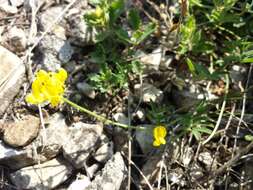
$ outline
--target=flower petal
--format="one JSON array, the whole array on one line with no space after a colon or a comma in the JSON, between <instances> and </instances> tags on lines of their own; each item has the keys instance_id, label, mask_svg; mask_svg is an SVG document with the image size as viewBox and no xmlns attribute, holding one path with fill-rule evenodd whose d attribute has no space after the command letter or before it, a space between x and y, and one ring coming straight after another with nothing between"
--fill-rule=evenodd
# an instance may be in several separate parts
<instances>
[{"instance_id":1,"label":"flower petal","mask_svg":"<svg viewBox=\"0 0 253 190\"><path fill-rule=\"evenodd\" d=\"M38 71L37 75L36 73L36 78L33 82L32 87L32 93L28 95L27 94L26 100L28 103L35 104L39 104L45 102L50 102L53 107L57 106L60 102L61 104L61 99L63 95L65 90L65 86L64 83L67 78L67 72L63 69L59 69L58 73L52 72L47 72L43 70Z\"/></svg>"},{"instance_id":2,"label":"flower petal","mask_svg":"<svg viewBox=\"0 0 253 190\"><path fill-rule=\"evenodd\" d=\"M155 140L153 143L153 146L157 147L160 146L160 142Z\"/></svg>"},{"instance_id":3,"label":"flower petal","mask_svg":"<svg viewBox=\"0 0 253 190\"><path fill-rule=\"evenodd\" d=\"M166 144L166 142L165 138L167 134L167 131L165 127L163 126L158 126L154 128L153 133L154 139L153 146L160 146L162 144Z\"/></svg>"}]
</instances>

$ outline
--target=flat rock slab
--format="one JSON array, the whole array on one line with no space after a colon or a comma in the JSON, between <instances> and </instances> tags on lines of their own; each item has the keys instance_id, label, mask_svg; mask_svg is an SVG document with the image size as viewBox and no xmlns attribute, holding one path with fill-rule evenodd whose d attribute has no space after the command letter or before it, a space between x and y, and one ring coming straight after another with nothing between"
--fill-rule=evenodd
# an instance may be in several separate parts
<instances>
[{"instance_id":1,"label":"flat rock slab","mask_svg":"<svg viewBox=\"0 0 253 190\"><path fill-rule=\"evenodd\" d=\"M85 190L119 190L123 181L127 175L127 170L123 159L120 153L118 151L106 164L101 173L95 177L95 178L88 187L85 188Z\"/></svg>"},{"instance_id":2,"label":"flat rock slab","mask_svg":"<svg viewBox=\"0 0 253 190\"><path fill-rule=\"evenodd\" d=\"M103 127L103 126L96 124L88 124L80 122L73 124L69 129L70 129L70 138L68 142L63 146L63 154L66 159L70 162L78 169L84 167L87 159L90 154L96 147L100 142L100 136L102 135Z\"/></svg>"},{"instance_id":3,"label":"flat rock slab","mask_svg":"<svg viewBox=\"0 0 253 190\"><path fill-rule=\"evenodd\" d=\"M7 166L12 169L15 170L28 166L36 164L39 162L42 163L51 159L55 157L61 150L63 144L67 142L69 131L67 125L66 126L64 115L56 113L47 121L47 126L46 130L40 130L39 136L29 145L22 148L14 148L7 145L2 141L0 139L0 164Z\"/></svg>"},{"instance_id":4,"label":"flat rock slab","mask_svg":"<svg viewBox=\"0 0 253 190\"><path fill-rule=\"evenodd\" d=\"M18 93L23 81L25 73L25 67L20 58L5 48L1 46L0 47L0 115L2 115L13 99L17 94Z\"/></svg>"},{"instance_id":5,"label":"flat rock slab","mask_svg":"<svg viewBox=\"0 0 253 190\"><path fill-rule=\"evenodd\" d=\"M102 142L100 147L96 150L95 154L93 155L94 159L101 163L105 163L113 156L114 152L113 153L114 147L114 145L112 141L109 142L109 140L105 135L104 142Z\"/></svg>"},{"instance_id":6,"label":"flat rock slab","mask_svg":"<svg viewBox=\"0 0 253 190\"><path fill-rule=\"evenodd\" d=\"M13 184L19 189L27 189L46 190L53 189L68 179L72 172L72 167L68 164L58 159L54 159L39 165L30 166L30 167L23 168L15 172L10 174L10 178Z\"/></svg>"},{"instance_id":7,"label":"flat rock slab","mask_svg":"<svg viewBox=\"0 0 253 190\"><path fill-rule=\"evenodd\" d=\"M139 99L141 96L141 100L146 103L150 103L153 102L157 103L161 103L164 96L162 91L154 86L154 85L146 83L141 84L137 84L134 86L136 94Z\"/></svg>"},{"instance_id":8,"label":"flat rock slab","mask_svg":"<svg viewBox=\"0 0 253 190\"><path fill-rule=\"evenodd\" d=\"M156 126L154 125L144 124L140 126L147 128L144 130L136 130L135 133L135 137L143 153L147 155L152 152L157 151L161 151L164 147L165 146L155 147L153 145L153 130Z\"/></svg>"},{"instance_id":9,"label":"flat rock slab","mask_svg":"<svg viewBox=\"0 0 253 190\"><path fill-rule=\"evenodd\" d=\"M27 153L26 151L21 149L19 150L15 149L11 147L6 146L3 141L0 140L0 164L3 165L10 167L12 169L17 169L30 164L32 159L31 157L30 159L28 155L27 157Z\"/></svg>"},{"instance_id":10,"label":"flat rock slab","mask_svg":"<svg viewBox=\"0 0 253 190\"><path fill-rule=\"evenodd\" d=\"M82 46L93 45L96 41L95 37L96 39L97 32L96 30L88 26L88 25L84 20L82 14L84 13L77 13L79 14L71 15L68 19L68 28L67 30L70 37L69 39L71 42L72 43L79 46Z\"/></svg>"},{"instance_id":11,"label":"flat rock slab","mask_svg":"<svg viewBox=\"0 0 253 190\"><path fill-rule=\"evenodd\" d=\"M16 122L8 123L4 123L3 126L4 133L3 134L3 139L5 143L13 147L19 147L27 145L35 138L37 137L40 127L40 119L36 117L32 116L29 116L24 119L24 120Z\"/></svg>"},{"instance_id":12,"label":"flat rock slab","mask_svg":"<svg viewBox=\"0 0 253 190\"><path fill-rule=\"evenodd\" d=\"M81 179L77 179L71 183L67 190L84 190L90 183L90 179L86 176L82 176L82 177Z\"/></svg>"}]
</instances>

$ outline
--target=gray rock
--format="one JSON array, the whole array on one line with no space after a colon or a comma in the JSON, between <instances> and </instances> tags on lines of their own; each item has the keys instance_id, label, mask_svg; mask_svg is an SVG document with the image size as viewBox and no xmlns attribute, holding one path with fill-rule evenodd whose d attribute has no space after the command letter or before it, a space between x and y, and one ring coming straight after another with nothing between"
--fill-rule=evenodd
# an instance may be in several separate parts
<instances>
[{"instance_id":1,"label":"gray rock","mask_svg":"<svg viewBox=\"0 0 253 190\"><path fill-rule=\"evenodd\" d=\"M46 126L47 126L45 130L41 130L41 132L38 137L35 143L37 147L41 147L43 146L45 147L53 145L57 145L60 147L62 147L66 142L67 144L69 137L70 139L70 131L67 125L66 125L64 116L61 114L57 113L50 117L46 124ZM47 138L45 139L43 141L43 138Z\"/></svg>"},{"instance_id":2,"label":"gray rock","mask_svg":"<svg viewBox=\"0 0 253 190\"><path fill-rule=\"evenodd\" d=\"M76 45L81 46L93 45L96 41L96 33L95 29L92 28L87 25L88 24L84 22L83 17L82 15L78 14L74 15L69 16L68 21L68 29L69 39L71 42L72 43Z\"/></svg>"},{"instance_id":3,"label":"gray rock","mask_svg":"<svg viewBox=\"0 0 253 190\"><path fill-rule=\"evenodd\" d=\"M163 53L161 48L159 48L155 49L152 53L148 54L140 53L140 60L143 64L144 68L144 74L148 74L153 71L157 71L159 70L159 66L161 62L162 57L162 53Z\"/></svg>"},{"instance_id":4,"label":"gray rock","mask_svg":"<svg viewBox=\"0 0 253 190\"><path fill-rule=\"evenodd\" d=\"M168 173L168 179L172 184L176 184L182 187L184 187L187 183L184 178L184 170L183 172L182 168L178 168L180 167L176 168L176 169L169 172Z\"/></svg>"},{"instance_id":5,"label":"gray rock","mask_svg":"<svg viewBox=\"0 0 253 190\"><path fill-rule=\"evenodd\" d=\"M8 167L13 170L16 170L24 167L33 165L38 163L38 162L42 163L50 159L54 158L59 151L60 147L56 145L53 145L45 147L44 147L42 151L41 147L38 148L32 144L28 146L23 149L18 149L10 147L6 145L1 141L0 142L0 164Z\"/></svg>"},{"instance_id":6,"label":"gray rock","mask_svg":"<svg viewBox=\"0 0 253 190\"><path fill-rule=\"evenodd\" d=\"M154 184L157 179L157 175L158 177L161 166L162 162L162 158L161 154L156 154L155 156L147 157L147 161L145 163L142 167L142 170L141 170L143 174L147 179L150 183L150 184ZM145 178L141 178L140 182L143 187L144 188L148 188L146 180L143 179Z\"/></svg>"},{"instance_id":7,"label":"gray rock","mask_svg":"<svg viewBox=\"0 0 253 190\"><path fill-rule=\"evenodd\" d=\"M104 163L108 161L113 155L114 154L113 149L114 149L113 142L109 142L102 144L95 153L94 156L95 160L97 160L99 162Z\"/></svg>"},{"instance_id":8,"label":"gray rock","mask_svg":"<svg viewBox=\"0 0 253 190\"><path fill-rule=\"evenodd\" d=\"M28 12L32 10L33 9L34 11L37 6L38 8L38 2L39 0L28 0L24 0L24 9ZM41 1L42 1L44 0L40 0Z\"/></svg>"},{"instance_id":9,"label":"gray rock","mask_svg":"<svg viewBox=\"0 0 253 190\"><path fill-rule=\"evenodd\" d=\"M53 34L51 35L46 35L41 42L42 49L49 52L53 52L51 53L57 56L61 49L65 44L65 40L62 39Z\"/></svg>"},{"instance_id":10,"label":"gray rock","mask_svg":"<svg viewBox=\"0 0 253 190\"><path fill-rule=\"evenodd\" d=\"M87 8L88 2L89 1L78 1L74 4L74 8L75 6L80 12L81 14L83 10L84 11L85 8ZM71 3L73 1L69 0L65 0L67 3Z\"/></svg>"},{"instance_id":11,"label":"gray rock","mask_svg":"<svg viewBox=\"0 0 253 190\"><path fill-rule=\"evenodd\" d=\"M4 124L3 130L4 128L3 138L4 142L9 145L13 147L17 147L24 146L30 143L33 139L37 137L40 127L40 119L36 117L32 116L29 116L24 119L24 120L16 122L8 123L4 123L3 126Z\"/></svg>"},{"instance_id":12,"label":"gray rock","mask_svg":"<svg viewBox=\"0 0 253 190\"><path fill-rule=\"evenodd\" d=\"M10 0L12 6L18 7L22 5L24 2L24 0Z\"/></svg>"},{"instance_id":13,"label":"gray rock","mask_svg":"<svg viewBox=\"0 0 253 190\"><path fill-rule=\"evenodd\" d=\"M69 128L70 130L70 138L68 142L63 146L63 154L65 158L77 168L81 168L86 166L86 161L91 152L93 151L100 142L100 137L102 134L103 128L104 127L98 124L87 124L80 122L74 124Z\"/></svg>"},{"instance_id":14,"label":"gray rock","mask_svg":"<svg viewBox=\"0 0 253 190\"><path fill-rule=\"evenodd\" d=\"M213 94L211 94L211 92L206 91L206 89L200 87L200 86L193 84L187 84L187 87L181 90L177 88L173 88L172 91L172 97L174 102L178 107L183 109L184 107L184 110L188 110L193 106L198 103L202 100L206 99L207 100L213 100L219 98Z\"/></svg>"},{"instance_id":15,"label":"gray rock","mask_svg":"<svg viewBox=\"0 0 253 190\"><path fill-rule=\"evenodd\" d=\"M167 56L165 56L163 60L161 62L159 66L159 67L161 70L165 70L169 68L174 58L173 56L169 55Z\"/></svg>"},{"instance_id":16,"label":"gray rock","mask_svg":"<svg viewBox=\"0 0 253 190\"><path fill-rule=\"evenodd\" d=\"M27 167L10 174L10 178L13 183L14 184L15 184L18 189L26 189L47 190L52 189L54 188L68 179L72 172L72 167L68 164L58 159L54 159L47 162L33 166Z\"/></svg>"},{"instance_id":17,"label":"gray rock","mask_svg":"<svg viewBox=\"0 0 253 190\"><path fill-rule=\"evenodd\" d=\"M73 48L67 40L61 48L59 52L59 59L64 63L65 63L69 62L74 52L74 49Z\"/></svg>"},{"instance_id":18,"label":"gray rock","mask_svg":"<svg viewBox=\"0 0 253 190\"><path fill-rule=\"evenodd\" d=\"M64 27L57 24L55 24L55 25L51 32L56 36L61 39L63 40L67 40L66 35L66 31Z\"/></svg>"},{"instance_id":19,"label":"gray rock","mask_svg":"<svg viewBox=\"0 0 253 190\"><path fill-rule=\"evenodd\" d=\"M56 55L52 54L52 52L46 51L45 50L42 54L42 60L41 65L42 63L42 69L44 69L48 71L54 71L54 72L60 69L61 67L61 62L57 57Z\"/></svg>"},{"instance_id":20,"label":"gray rock","mask_svg":"<svg viewBox=\"0 0 253 190\"><path fill-rule=\"evenodd\" d=\"M211 169L214 170L217 168L217 164L218 164L216 159L210 154L212 153L205 151L207 152L203 152L199 153L198 160L205 165L206 169L209 170Z\"/></svg>"},{"instance_id":21,"label":"gray rock","mask_svg":"<svg viewBox=\"0 0 253 190\"><path fill-rule=\"evenodd\" d=\"M137 141L140 146L143 153L146 154L147 154L157 149L153 145L153 130L155 126L156 125L143 125L141 126L146 128L146 130L136 130L135 133L135 137Z\"/></svg>"},{"instance_id":22,"label":"gray rock","mask_svg":"<svg viewBox=\"0 0 253 190\"><path fill-rule=\"evenodd\" d=\"M14 51L20 52L24 51L26 48L27 39L26 36L25 31L20 28L18 28L15 26L11 28L8 33L8 39L10 43L10 45L16 50Z\"/></svg>"},{"instance_id":23,"label":"gray rock","mask_svg":"<svg viewBox=\"0 0 253 190\"><path fill-rule=\"evenodd\" d=\"M247 76L247 72L248 70L246 66L238 65L233 65L230 71L229 72L232 83L237 84L237 86L239 82L243 83L245 80Z\"/></svg>"},{"instance_id":24,"label":"gray rock","mask_svg":"<svg viewBox=\"0 0 253 190\"><path fill-rule=\"evenodd\" d=\"M118 151L106 164L105 166L99 175L97 175L93 181L91 183L85 190L119 190L121 185L123 181L127 175L127 170L123 159L120 153Z\"/></svg>"},{"instance_id":25,"label":"gray rock","mask_svg":"<svg viewBox=\"0 0 253 190\"><path fill-rule=\"evenodd\" d=\"M48 29L48 27L50 27L57 17L61 14L64 9L64 7L62 6L55 6L51 7L47 9L41 14L39 18L41 19L39 21L43 31L44 30ZM60 25L64 26L65 25L65 21L63 20L61 20Z\"/></svg>"},{"instance_id":26,"label":"gray rock","mask_svg":"<svg viewBox=\"0 0 253 190\"><path fill-rule=\"evenodd\" d=\"M48 160L53 158L60 152L63 145L68 142L69 135L69 131L64 119L63 115L59 114L55 114L46 122L48 126L45 131L41 129L39 136L30 144L22 149L17 149L7 146L0 140L0 163L9 167L14 170L24 167L36 164L39 162L42 163Z\"/></svg>"},{"instance_id":27,"label":"gray rock","mask_svg":"<svg viewBox=\"0 0 253 190\"><path fill-rule=\"evenodd\" d=\"M134 116L138 118L140 121L144 122L145 120L145 110L143 109L138 109L134 114Z\"/></svg>"},{"instance_id":28,"label":"gray rock","mask_svg":"<svg viewBox=\"0 0 253 190\"><path fill-rule=\"evenodd\" d=\"M189 167L189 165L192 161L194 156L194 153L193 148L189 147L184 147L183 154L182 153L180 159L183 164L185 167Z\"/></svg>"},{"instance_id":29,"label":"gray rock","mask_svg":"<svg viewBox=\"0 0 253 190\"><path fill-rule=\"evenodd\" d=\"M50 71L54 71L58 70L61 66L62 62L58 59L58 55L61 50L62 46L63 48L66 42L62 39L57 37L58 36L51 34L53 35L46 35L42 40L40 45L40 49L42 57L42 68Z\"/></svg>"},{"instance_id":30,"label":"gray rock","mask_svg":"<svg viewBox=\"0 0 253 190\"><path fill-rule=\"evenodd\" d=\"M1 116L17 94L23 82L24 77L25 73L25 67L21 59L14 54L8 50L1 46L0 47L0 114Z\"/></svg>"},{"instance_id":31,"label":"gray rock","mask_svg":"<svg viewBox=\"0 0 253 190\"><path fill-rule=\"evenodd\" d=\"M146 103L154 102L159 103L162 101L163 97L163 92L152 85L147 83L143 83L145 84L137 84L134 86L136 93L139 99L140 96L142 100L142 101Z\"/></svg>"},{"instance_id":32,"label":"gray rock","mask_svg":"<svg viewBox=\"0 0 253 190\"><path fill-rule=\"evenodd\" d=\"M56 7L51 5L58 4L59 4L58 1L52 0L23 0L24 2L24 7L23 5L24 9L28 12L32 12L30 11L37 9L35 8L40 8L40 11L38 11L43 13L41 14L46 14L45 17L47 16L52 18L51 19L49 18L47 19L51 21L53 17L53 14L54 12L57 13L57 11L54 11L50 10L47 12L44 10L53 9ZM41 19L41 15L39 15L38 18ZM55 19L57 16L58 15L55 15ZM18 0L16 1L20 1L22 0Z\"/></svg>"},{"instance_id":33,"label":"gray rock","mask_svg":"<svg viewBox=\"0 0 253 190\"><path fill-rule=\"evenodd\" d=\"M5 26L0 26L0 42L1 44L4 40L3 35L2 36L3 32L4 34Z\"/></svg>"},{"instance_id":34,"label":"gray rock","mask_svg":"<svg viewBox=\"0 0 253 190\"><path fill-rule=\"evenodd\" d=\"M90 166L85 169L87 173L87 177L88 175L90 179L94 177L94 176L98 171L101 166L99 165L101 164L95 163L94 164Z\"/></svg>"},{"instance_id":35,"label":"gray rock","mask_svg":"<svg viewBox=\"0 0 253 190\"><path fill-rule=\"evenodd\" d=\"M75 61L71 61L66 64L64 64L64 68L68 73L72 73L76 68L76 62Z\"/></svg>"},{"instance_id":36,"label":"gray rock","mask_svg":"<svg viewBox=\"0 0 253 190\"><path fill-rule=\"evenodd\" d=\"M190 174L192 181L192 182L197 181L204 176L203 170L197 163L193 163L190 167Z\"/></svg>"},{"instance_id":37,"label":"gray rock","mask_svg":"<svg viewBox=\"0 0 253 190\"><path fill-rule=\"evenodd\" d=\"M94 88L87 83L85 82L79 82L81 83L77 83L77 89L86 96L92 99L94 99L96 95Z\"/></svg>"},{"instance_id":38,"label":"gray rock","mask_svg":"<svg viewBox=\"0 0 253 190\"><path fill-rule=\"evenodd\" d=\"M129 120L125 114L123 113L115 113L113 116L114 120L120 123L128 125L129 121Z\"/></svg>"},{"instance_id":39,"label":"gray rock","mask_svg":"<svg viewBox=\"0 0 253 190\"><path fill-rule=\"evenodd\" d=\"M42 55L42 67L47 70L54 71L58 70L62 65L63 64L69 62L74 52L74 50L69 41L66 40L66 33L65 29L66 27L66 23L64 19L58 24L55 24L50 34L46 35L42 40L40 44L40 48ZM63 6L56 6L48 9L41 14L40 21L41 26L43 30L46 30L54 21L59 14L61 14L64 8Z\"/></svg>"},{"instance_id":40,"label":"gray rock","mask_svg":"<svg viewBox=\"0 0 253 190\"><path fill-rule=\"evenodd\" d=\"M90 179L86 176L82 176L82 178L80 179L78 179L72 182L68 188L68 190L85 190L88 186L90 183Z\"/></svg>"},{"instance_id":41,"label":"gray rock","mask_svg":"<svg viewBox=\"0 0 253 190\"><path fill-rule=\"evenodd\" d=\"M15 149L11 147L8 147L4 142L0 140L0 164L2 164L11 168L12 169L18 169L24 166L26 166L34 163L32 158L32 153L29 157L29 153L25 150L19 149Z\"/></svg>"},{"instance_id":42,"label":"gray rock","mask_svg":"<svg viewBox=\"0 0 253 190\"><path fill-rule=\"evenodd\" d=\"M0 3L0 10L1 10L7 13L8 14L16 14L18 11L18 9L14 6L9 5L8 1L3 2L5 3Z\"/></svg>"}]
</instances>

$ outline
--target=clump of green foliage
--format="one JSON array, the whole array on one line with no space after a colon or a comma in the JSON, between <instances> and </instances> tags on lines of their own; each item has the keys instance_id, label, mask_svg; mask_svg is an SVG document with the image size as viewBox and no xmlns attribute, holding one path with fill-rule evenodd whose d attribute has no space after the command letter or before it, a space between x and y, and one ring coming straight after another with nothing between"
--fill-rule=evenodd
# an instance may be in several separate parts
<instances>
[{"instance_id":1,"label":"clump of green foliage","mask_svg":"<svg viewBox=\"0 0 253 190\"><path fill-rule=\"evenodd\" d=\"M191 59L196 60L197 56L201 56L212 57L214 66L215 67L220 70L224 70L229 66L233 64L252 62L253 52L252 53L253 43L253 38L252 40L253 31L252 22L249 21L253 19L253 11L252 9L253 3L244 2L237 0L228 0L224 1L220 0L211 1L203 0L191 0L189 3L189 8L188 13L180 29L180 42L178 50L178 54L182 55Z\"/></svg>"},{"instance_id":2,"label":"clump of green foliage","mask_svg":"<svg viewBox=\"0 0 253 190\"><path fill-rule=\"evenodd\" d=\"M96 37L97 44L95 49L90 58L99 65L100 69L99 73L90 76L90 80L94 87L101 92L113 92L115 93L119 90L128 86L128 78L130 73L137 73L141 71L141 67L139 62L133 59L136 48L141 43L156 30L156 25L152 23L143 24L138 9L135 8L131 9L125 9L125 0L100 0L91 2L96 8L84 15L84 20L92 27L96 29L98 33Z\"/></svg>"},{"instance_id":3,"label":"clump of green foliage","mask_svg":"<svg viewBox=\"0 0 253 190\"><path fill-rule=\"evenodd\" d=\"M228 79L229 68L235 64L253 63L253 29L251 20L253 19L253 2L234 0L216 0L212 1L202 0L190 0L187 12L181 22L179 35L180 41L176 53L178 54L182 61L186 63L193 80L198 81L208 81L214 83L220 80ZM194 107L190 113L183 114L179 114L176 119L178 124L183 128L181 135L190 132L196 139L200 140L201 134L205 133L210 134L213 126L213 119L209 116L208 107L211 108L211 102L205 101L205 103L202 102ZM230 81L223 81L227 84ZM226 93L222 98L226 98Z\"/></svg>"}]
</instances>

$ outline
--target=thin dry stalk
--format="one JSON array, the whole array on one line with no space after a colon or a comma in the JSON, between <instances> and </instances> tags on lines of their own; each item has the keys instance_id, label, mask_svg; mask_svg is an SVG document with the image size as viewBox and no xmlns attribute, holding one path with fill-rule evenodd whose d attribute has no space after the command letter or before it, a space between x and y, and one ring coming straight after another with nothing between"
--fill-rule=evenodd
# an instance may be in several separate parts
<instances>
[{"instance_id":1,"label":"thin dry stalk","mask_svg":"<svg viewBox=\"0 0 253 190\"><path fill-rule=\"evenodd\" d=\"M132 129L128 128L128 140L129 138L128 143L128 190L131 190L131 166L132 150L131 146L132 148L131 135L131 130ZM130 101L128 101L128 124L130 127L131 123L131 119L130 106Z\"/></svg>"},{"instance_id":2,"label":"thin dry stalk","mask_svg":"<svg viewBox=\"0 0 253 190\"><path fill-rule=\"evenodd\" d=\"M152 186L145 175L143 173L139 168L132 160L128 160L130 164L134 166L143 178L148 186L150 190L154 190ZM125 158L124 153L122 153L122 154Z\"/></svg>"},{"instance_id":3,"label":"thin dry stalk","mask_svg":"<svg viewBox=\"0 0 253 190\"><path fill-rule=\"evenodd\" d=\"M39 114L42 128L42 150L43 152L45 141L46 143L46 133L45 124L43 116L42 110L40 105L38 105L39 110Z\"/></svg>"},{"instance_id":4,"label":"thin dry stalk","mask_svg":"<svg viewBox=\"0 0 253 190\"><path fill-rule=\"evenodd\" d=\"M239 160L240 160L241 157L249 152L253 147L253 141L244 148L238 151L238 153L232 158L222 166L214 172L211 176L212 177L210 178L215 177L225 172L225 171Z\"/></svg>"},{"instance_id":5,"label":"thin dry stalk","mask_svg":"<svg viewBox=\"0 0 253 190\"><path fill-rule=\"evenodd\" d=\"M216 133L220 125L221 119L222 119L226 104L226 96L225 94L224 100L222 104L221 110L217 121L216 124L215 128L214 129L210 135L202 144L203 145L204 145L210 141ZM225 91L226 89L226 94L228 93L229 85L229 79L227 74L226 77L226 84Z\"/></svg>"},{"instance_id":6,"label":"thin dry stalk","mask_svg":"<svg viewBox=\"0 0 253 190\"><path fill-rule=\"evenodd\" d=\"M236 133L236 135L237 137L240 131L240 127L244 117L245 111L245 109L247 97L246 93L243 93L243 97L242 108L240 119L238 123ZM247 89L249 85L250 78L251 78L252 69L252 65L251 63L249 70L247 79L245 87L245 89ZM233 157L237 146L237 138L234 139L234 144L232 153L232 157Z\"/></svg>"}]
</instances>

